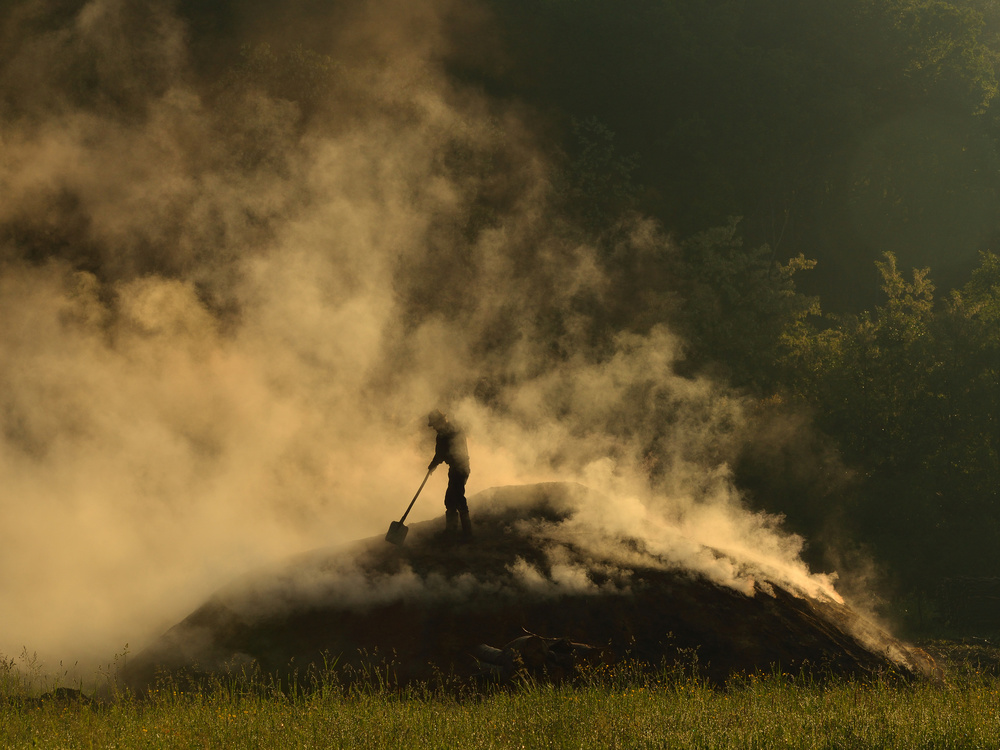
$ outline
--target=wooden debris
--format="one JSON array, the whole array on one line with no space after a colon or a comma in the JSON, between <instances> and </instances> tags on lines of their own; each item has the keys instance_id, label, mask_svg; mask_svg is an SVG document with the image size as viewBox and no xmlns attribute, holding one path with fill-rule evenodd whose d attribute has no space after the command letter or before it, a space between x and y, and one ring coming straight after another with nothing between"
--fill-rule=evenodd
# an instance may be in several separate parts
<instances>
[{"instance_id":1,"label":"wooden debris","mask_svg":"<svg viewBox=\"0 0 1000 750\"><path fill-rule=\"evenodd\" d=\"M535 679L544 679L557 683L577 673L579 667L585 664L594 665L604 662L605 650L588 644L573 641L568 638L548 638L525 631L526 634L508 642L502 649L481 643L472 650L484 673L491 674L503 682L509 682L518 677L530 676Z\"/></svg>"}]
</instances>

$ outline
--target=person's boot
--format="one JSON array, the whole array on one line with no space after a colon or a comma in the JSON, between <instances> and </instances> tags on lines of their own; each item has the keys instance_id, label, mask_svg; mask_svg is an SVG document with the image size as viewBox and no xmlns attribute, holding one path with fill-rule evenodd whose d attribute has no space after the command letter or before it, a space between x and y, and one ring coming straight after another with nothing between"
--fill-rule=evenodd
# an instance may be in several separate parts
<instances>
[{"instance_id":1,"label":"person's boot","mask_svg":"<svg viewBox=\"0 0 1000 750\"><path fill-rule=\"evenodd\" d=\"M469 512L468 510L461 510L459 513L462 530L462 536L461 541L467 543L472 540L472 527Z\"/></svg>"},{"instance_id":2,"label":"person's boot","mask_svg":"<svg viewBox=\"0 0 1000 750\"><path fill-rule=\"evenodd\" d=\"M445 536L446 540L451 541L457 539L459 526L459 513L455 510L446 510L446 523Z\"/></svg>"}]
</instances>

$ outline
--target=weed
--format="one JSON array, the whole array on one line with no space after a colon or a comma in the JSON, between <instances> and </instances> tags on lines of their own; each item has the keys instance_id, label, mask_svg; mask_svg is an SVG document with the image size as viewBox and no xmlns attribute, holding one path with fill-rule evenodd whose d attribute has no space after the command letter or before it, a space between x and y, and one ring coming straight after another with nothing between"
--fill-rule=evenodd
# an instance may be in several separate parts
<instances>
[{"instance_id":1,"label":"weed","mask_svg":"<svg viewBox=\"0 0 1000 750\"><path fill-rule=\"evenodd\" d=\"M348 683L333 662L269 675L255 663L243 663L213 675L161 675L154 687L141 696L118 690L101 703L84 700L25 700L25 682L14 659L0 659L0 747L110 747L127 748L208 746L242 748L364 747L369 748L545 748L912 747L995 747L1000 731L1000 676L966 671L948 683L906 682L885 674L863 679L816 678L808 672L774 671L735 678L723 687L713 687L698 675L696 659L651 670L637 663L592 667L573 681L555 685L527 677L514 685L477 687L465 685L458 691L444 673L430 684L400 686L394 679L391 659L373 659L370 667ZM23 663L38 674L30 659Z\"/></svg>"}]
</instances>

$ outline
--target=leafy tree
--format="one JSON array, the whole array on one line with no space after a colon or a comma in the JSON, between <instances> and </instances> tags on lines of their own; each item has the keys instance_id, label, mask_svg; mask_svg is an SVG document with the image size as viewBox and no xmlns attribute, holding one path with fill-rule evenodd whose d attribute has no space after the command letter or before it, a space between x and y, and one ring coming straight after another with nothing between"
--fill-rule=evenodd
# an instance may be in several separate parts
<instances>
[{"instance_id":1,"label":"leafy tree","mask_svg":"<svg viewBox=\"0 0 1000 750\"><path fill-rule=\"evenodd\" d=\"M782 264L767 243L748 250L737 232L739 219L731 219L728 224L697 234L682 244L679 297L683 300L677 322L689 343L688 359L696 367L712 364L723 369L730 382L766 393L774 389L780 375L777 363L784 332L810 315L819 313L818 299L798 293L794 280L797 273L813 268L816 263L800 255Z\"/></svg>"},{"instance_id":2,"label":"leafy tree","mask_svg":"<svg viewBox=\"0 0 1000 750\"><path fill-rule=\"evenodd\" d=\"M812 328L808 321L799 321L784 336L788 350L786 361L792 372L797 395L818 406L819 422L825 430L842 437L842 446L849 460L862 463L870 470L887 466L901 466L909 463L911 450L912 420L928 404L928 370L934 367L928 339L933 305L933 285L928 278L928 269L914 270L911 281L907 281L900 272L894 254L886 253L883 261L877 264L886 301L873 315L869 313L832 319L839 325L824 330Z\"/></svg>"},{"instance_id":3,"label":"leafy tree","mask_svg":"<svg viewBox=\"0 0 1000 750\"><path fill-rule=\"evenodd\" d=\"M624 214L635 209L639 189L632 177L637 165L636 156L621 156L615 144L615 133L595 117L589 117L582 120L573 120L572 127L575 144L565 169L557 175L555 188L558 202L566 215L579 223L594 238L619 227Z\"/></svg>"},{"instance_id":4,"label":"leafy tree","mask_svg":"<svg viewBox=\"0 0 1000 750\"><path fill-rule=\"evenodd\" d=\"M953 292L947 308L937 317L936 330L940 351L940 364L934 375L934 388L946 398L940 413L942 423L936 433L938 439L928 460L929 469L947 479L943 484L950 490L959 515L974 524L998 525L1000 513L1000 260L994 253L982 253L982 263L962 290Z\"/></svg>"},{"instance_id":5,"label":"leafy tree","mask_svg":"<svg viewBox=\"0 0 1000 750\"><path fill-rule=\"evenodd\" d=\"M798 401L812 406L819 426L835 440L848 463L862 469L864 481L852 521L855 532L870 542L910 587L929 588L937 575L1000 573L1000 564L987 562L982 553L1000 543L1000 512L997 408L1000 404L1000 264L994 254L986 253L970 281L943 306L935 306L928 270L914 270L910 279L904 278L891 252L878 265L885 301L873 313L829 319L826 329L802 319L785 334L791 388Z\"/></svg>"},{"instance_id":6,"label":"leafy tree","mask_svg":"<svg viewBox=\"0 0 1000 750\"><path fill-rule=\"evenodd\" d=\"M996 15L997 10L984 3L978 7L971 3L942 0L896 0L885 4L883 10L893 30L891 49L900 59L900 68L918 94L925 94L944 103L952 102L976 114L983 113L998 92L996 69L997 50L984 43L984 32L987 23L985 13Z\"/></svg>"}]
</instances>

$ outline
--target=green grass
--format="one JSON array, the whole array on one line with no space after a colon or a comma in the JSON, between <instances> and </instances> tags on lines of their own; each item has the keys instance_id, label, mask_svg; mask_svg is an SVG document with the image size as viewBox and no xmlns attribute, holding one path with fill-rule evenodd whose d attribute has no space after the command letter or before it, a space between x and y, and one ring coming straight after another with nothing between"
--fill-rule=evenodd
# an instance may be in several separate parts
<instances>
[{"instance_id":1,"label":"green grass","mask_svg":"<svg viewBox=\"0 0 1000 750\"><path fill-rule=\"evenodd\" d=\"M274 681L259 678L219 681L189 690L167 682L142 700L121 693L101 702L43 700L9 678L0 684L0 743L1 747L97 748L677 748L1000 748L1000 677L967 669L946 684L907 683L894 678L819 682L777 674L737 681L724 688L713 688L681 672L645 678L630 672L598 673L573 687L526 683L516 688L458 692L425 688L397 691L376 687L346 687L330 676L314 680L309 690L281 691Z\"/></svg>"}]
</instances>

